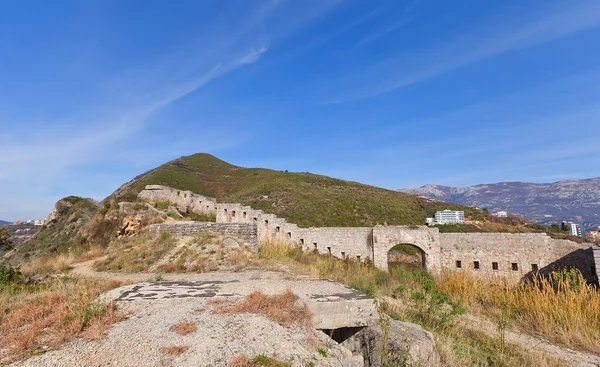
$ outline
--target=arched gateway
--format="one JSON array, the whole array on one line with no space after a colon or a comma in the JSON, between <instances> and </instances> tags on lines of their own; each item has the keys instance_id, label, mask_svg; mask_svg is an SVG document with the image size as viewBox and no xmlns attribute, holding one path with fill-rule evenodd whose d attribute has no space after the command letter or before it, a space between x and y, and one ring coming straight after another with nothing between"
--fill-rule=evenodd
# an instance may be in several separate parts
<instances>
[{"instance_id":1,"label":"arched gateway","mask_svg":"<svg viewBox=\"0 0 600 367\"><path fill-rule=\"evenodd\" d=\"M440 267L440 252L439 233L438 229L433 229L426 226L376 226L373 230L373 253L375 266L384 270L388 270L389 257L397 256L398 245L402 245L409 252L413 248L417 257L412 257L413 262L420 257L421 264L430 271L435 272L439 271Z\"/></svg>"},{"instance_id":2,"label":"arched gateway","mask_svg":"<svg viewBox=\"0 0 600 367\"><path fill-rule=\"evenodd\" d=\"M389 250L387 255L388 269L392 270L395 267L399 267L411 269L420 268L426 268L425 259L425 252L417 246L410 244L397 244Z\"/></svg>"}]
</instances>

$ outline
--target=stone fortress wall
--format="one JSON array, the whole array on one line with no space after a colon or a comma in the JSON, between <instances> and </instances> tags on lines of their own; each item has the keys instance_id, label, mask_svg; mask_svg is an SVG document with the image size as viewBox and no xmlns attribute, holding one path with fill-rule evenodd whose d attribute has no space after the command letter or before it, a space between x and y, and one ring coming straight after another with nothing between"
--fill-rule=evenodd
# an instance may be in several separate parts
<instances>
[{"instance_id":1,"label":"stone fortress wall","mask_svg":"<svg viewBox=\"0 0 600 367\"><path fill-rule=\"evenodd\" d=\"M255 225L243 223L222 223L206 222L184 221L168 224L154 224L150 225L150 235L153 239L162 232L167 232L177 236L196 236L208 231L221 237L231 237L258 251L258 237Z\"/></svg>"},{"instance_id":2,"label":"stone fortress wall","mask_svg":"<svg viewBox=\"0 0 600 367\"><path fill-rule=\"evenodd\" d=\"M273 240L296 244L306 251L316 251L343 259L347 258L359 261L372 261L379 269L388 270L388 252L397 244L410 244L419 248L424 254L424 266L433 273L448 270L457 271L469 271L481 276L498 278L513 281L529 276L535 271L548 272L567 266L577 267L588 280L597 283L596 270L600 265L600 247L581 244L566 240L555 240L543 233L514 234L504 233L440 233L438 229L425 226L328 227L316 228L302 228L274 215L236 203L218 203L215 199L160 185L149 185L138 195L143 199L154 202L167 201L174 204L180 211L216 215L216 224L244 224L255 229L257 240ZM167 230L175 233L186 234L180 228L192 226L188 231L202 231L202 225L189 224L170 230L169 225L161 224L151 228L152 232ZM237 228L243 232L247 229Z\"/></svg>"}]
</instances>

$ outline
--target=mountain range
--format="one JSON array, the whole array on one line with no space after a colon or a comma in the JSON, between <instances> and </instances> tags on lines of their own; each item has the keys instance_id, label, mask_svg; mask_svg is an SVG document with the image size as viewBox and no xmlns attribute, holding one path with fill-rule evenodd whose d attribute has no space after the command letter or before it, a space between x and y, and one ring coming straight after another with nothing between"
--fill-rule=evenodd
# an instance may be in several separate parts
<instances>
[{"instance_id":1,"label":"mountain range","mask_svg":"<svg viewBox=\"0 0 600 367\"><path fill-rule=\"evenodd\" d=\"M600 178L591 178L589 179L560 181L551 183L503 182L461 187L456 187L428 184L418 188L406 188L399 191L407 193L464 205L471 205L488 208L489 212L504 211L520 216L528 218L536 222L546 224L558 223L564 220L571 221L581 224L586 230L596 230L600 224Z\"/></svg>"},{"instance_id":2,"label":"mountain range","mask_svg":"<svg viewBox=\"0 0 600 367\"><path fill-rule=\"evenodd\" d=\"M9 224L13 222L3 221L5 220L0 220L0 226L7 224Z\"/></svg>"}]
</instances>

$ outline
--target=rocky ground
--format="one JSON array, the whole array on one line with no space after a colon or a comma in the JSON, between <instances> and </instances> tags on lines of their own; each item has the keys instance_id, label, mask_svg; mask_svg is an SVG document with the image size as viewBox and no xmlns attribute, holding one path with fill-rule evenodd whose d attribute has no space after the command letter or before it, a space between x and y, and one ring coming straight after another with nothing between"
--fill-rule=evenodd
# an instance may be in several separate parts
<instances>
[{"instance_id":1,"label":"rocky ground","mask_svg":"<svg viewBox=\"0 0 600 367\"><path fill-rule=\"evenodd\" d=\"M90 342L79 339L60 348L15 364L13 366L226 366L234 358L243 355L251 358L262 355L287 363L291 366L364 366L364 357L339 344L319 329L329 329L376 325L378 316L373 300L361 293L334 282L275 272L253 270L234 273L219 272L202 274L184 274L170 275L167 282L141 282L115 289L104 296L102 302L116 301L120 311L128 317L114 326L104 340ZM283 326L260 314L213 312L216 304L237 302L257 289L269 295L281 293L290 288L312 312L312 327ZM411 329L411 338L420 338L413 359L424 358L420 355L435 355L432 335L415 325L408 324L401 327ZM181 323L193 324L198 329L187 335L180 335L172 331L172 326ZM74 271L89 271L86 265L81 266Z\"/></svg>"}]
</instances>

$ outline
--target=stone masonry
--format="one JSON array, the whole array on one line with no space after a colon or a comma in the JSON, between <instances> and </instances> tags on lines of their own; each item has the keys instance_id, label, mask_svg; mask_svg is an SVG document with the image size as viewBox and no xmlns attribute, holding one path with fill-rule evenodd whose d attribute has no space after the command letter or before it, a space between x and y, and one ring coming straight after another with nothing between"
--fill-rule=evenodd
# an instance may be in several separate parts
<instances>
[{"instance_id":1,"label":"stone masonry","mask_svg":"<svg viewBox=\"0 0 600 367\"><path fill-rule=\"evenodd\" d=\"M206 222L182 221L169 224L154 224L150 225L150 236L154 238L161 232L167 232L177 236L196 236L208 232L225 238L229 237L233 238L258 251L258 239L256 225L243 223L222 223Z\"/></svg>"},{"instance_id":2,"label":"stone masonry","mask_svg":"<svg viewBox=\"0 0 600 367\"><path fill-rule=\"evenodd\" d=\"M393 247L399 244L410 244L423 252L425 268L435 273L442 271L471 271L475 274L515 282L536 272L548 272L568 266L579 268L586 279L597 283L596 269L600 268L600 248L591 249L590 244L580 244L566 240L555 240L542 233L515 234L503 233L439 233L438 229L425 226L399 226L302 228L274 215L236 203L217 203L215 199L164 186L150 185L138 195L143 199L153 202L169 201L182 211L200 214L216 214L216 223L184 222L170 225L160 224L151 226L151 232L169 231L176 234L187 235L209 230L236 238L238 235L254 247L261 240L274 240L298 245L307 251L315 251L344 259L352 259L356 261L371 261L379 268L388 270L388 254Z\"/></svg>"}]
</instances>

